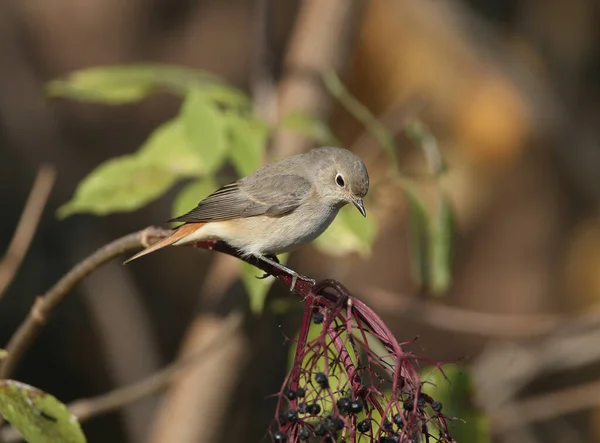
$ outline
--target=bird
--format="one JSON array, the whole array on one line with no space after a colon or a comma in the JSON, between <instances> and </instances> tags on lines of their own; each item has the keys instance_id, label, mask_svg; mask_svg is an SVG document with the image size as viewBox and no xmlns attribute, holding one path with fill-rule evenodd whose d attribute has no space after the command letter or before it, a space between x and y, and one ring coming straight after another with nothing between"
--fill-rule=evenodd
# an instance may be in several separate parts
<instances>
[{"instance_id":1,"label":"bird","mask_svg":"<svg viewBox=\"0 0 600 443\"><path fill-rule=\"evenodd\" d=\"M171 235L143 250L126 261L128 263L148 254L171 245L176 246L207 240L220 240L237 249L242 257L252 256L292 275L291 291L301 275L279 263L276 256L293 250L314 240L327 229L343 206L351 204L366 218L366 212L363 200L369 190L369 175L366 167L358 156L345 148L324 146L265 165L249 175L222 187L199 202L197 206L186 214L173 218L169 222L183 222Z\"/></svg>"}]
</instances>

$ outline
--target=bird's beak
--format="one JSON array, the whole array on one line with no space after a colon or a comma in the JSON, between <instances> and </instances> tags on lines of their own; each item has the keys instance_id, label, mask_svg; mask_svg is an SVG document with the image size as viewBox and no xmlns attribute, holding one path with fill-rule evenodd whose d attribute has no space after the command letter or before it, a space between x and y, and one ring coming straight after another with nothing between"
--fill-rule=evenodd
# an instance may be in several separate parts
<instances>
[{"instance_id":1,"label":"bird's beak","mask_svg":"<svg viewBox=\"0 0 600 443\"><path fill-rule=\"evenodd\" d=\"M364 207L364 204L362 199L352 199L352 202L353 204L363 216L364 217L366 217L366 211Z\"/></svg>"}]
</instances>

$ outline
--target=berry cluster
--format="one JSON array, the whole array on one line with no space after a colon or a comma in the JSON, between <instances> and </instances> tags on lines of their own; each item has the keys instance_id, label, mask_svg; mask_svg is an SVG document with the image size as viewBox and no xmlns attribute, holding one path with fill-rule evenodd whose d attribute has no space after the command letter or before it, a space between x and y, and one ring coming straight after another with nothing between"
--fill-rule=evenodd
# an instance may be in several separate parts
<instances>
[{"instance_id":1,"label":"berry cluster","mask_svg":"<svg viewBox=\"0 0 600 443\"><path fill-rule=\"evenodd\" d=\"M296 348L294 364L279 394L277 410L271 433L273 441L294 443L312 441L330 442L343 441L353 442L362 441L387 443L398 442L412 443L434 441L446 443L455 441L449 435L446 422L448 418L442 414L442 404L421 391L422 386L416 368L419 359L403 349L380 318L363 303L352 298L338 282L329 280L316 285L306 300L306 309Z\"/></svg>"}]
</instances>

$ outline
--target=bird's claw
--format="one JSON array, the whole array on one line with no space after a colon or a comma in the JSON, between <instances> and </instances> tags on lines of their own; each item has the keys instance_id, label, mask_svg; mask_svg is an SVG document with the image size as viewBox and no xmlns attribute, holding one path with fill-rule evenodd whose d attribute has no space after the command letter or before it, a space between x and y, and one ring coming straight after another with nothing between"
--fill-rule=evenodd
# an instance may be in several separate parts
<instances>
[{"instance_id":1,"label":"bird's claw","mask_svg":"<svg viewBox=\"0 0 600 443\"><path fill-rule=\"evenodd\" d=\"M261 276L255 276L255 278L260 279L260 280L265 279L271 276L271 274L267 273L265 273Z\"/></svg>"}]
</instances>

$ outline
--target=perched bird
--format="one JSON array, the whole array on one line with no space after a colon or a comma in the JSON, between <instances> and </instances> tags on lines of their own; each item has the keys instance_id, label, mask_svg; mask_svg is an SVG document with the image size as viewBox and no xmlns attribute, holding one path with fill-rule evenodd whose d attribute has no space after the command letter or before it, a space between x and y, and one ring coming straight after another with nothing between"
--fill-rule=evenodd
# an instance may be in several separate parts
<instances>
[{"instance_id":1,"label":"perched bird","mask_svg":"<svg viewBox=\"0 0 600 443\"><path fill-rule=\"evenodd\" d=\"M356 155L345 149L334 147L319 147L305 153L289 157L263 167L246 177L220 188L200 202L197 207L186 214L170 220L174 222L185 222L168 237L150 246L125 262L126 263L170 245L179 245L213 239L221 240L240 251L243 256L253 256L293 275L292 290L298 274L282 265L276 259L277 254L288 252L313 240L323 233L335 218L340 208L349 203L355 206L362 215L366 216L363 200L369 189L369 178L366 167Z\"/></svg>"}]
</instances>

